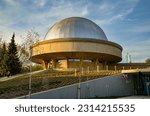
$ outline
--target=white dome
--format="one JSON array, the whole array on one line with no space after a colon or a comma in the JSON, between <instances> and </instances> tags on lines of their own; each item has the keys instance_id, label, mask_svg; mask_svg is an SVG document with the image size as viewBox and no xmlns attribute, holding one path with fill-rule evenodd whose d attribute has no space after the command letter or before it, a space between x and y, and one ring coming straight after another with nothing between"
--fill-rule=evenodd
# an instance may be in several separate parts
<instances>
[{"instance_id":1,"label":"white dome","mask_svg":"<svg viewBox=\"0 0 150 116\"><path fill-rule=\"evenodd\" d=\"M74 38L81 39L79 38L93 39L106 40L107 42L107 38L105 34L101 28L96 24L93 22L87 19L79 17L70 17L72 18L68 18L64 19L57 23L52 26L47 33L45 37L45 40L55 39L64 38Z\"/></svg>"}]
</instances>

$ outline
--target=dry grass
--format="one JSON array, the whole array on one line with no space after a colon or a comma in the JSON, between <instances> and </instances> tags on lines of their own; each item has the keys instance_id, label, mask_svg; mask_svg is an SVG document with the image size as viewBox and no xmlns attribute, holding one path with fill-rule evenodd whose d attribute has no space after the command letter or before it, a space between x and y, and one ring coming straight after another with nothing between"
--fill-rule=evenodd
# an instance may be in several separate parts
<instances>
[{"instance_id":1,"label":"dry grass","mask_svg":"<svg viewBox=\"0 0 150 116\"><path fill-rule=\"evenodd\" d=\"M33 93L50 89L55 88L56 88L72 84L80 82L79 81L79 76L81 82L89 80L103 77L108 75L112 75L117 73L121 73L118 71L103 71L95 72L97 71L89 72L85 72L82 74L81 72L77 72L77 76L75 78L73 71L52 71L54 72L50 71L44 73L31 75L32 77L32 93ZM27 95L29 90L29 76L30 76L29 74L25 76L20 76L20 77L3 82L0 82L0 98L13 98L25 95Z\"/></svg>"}]
</instances>

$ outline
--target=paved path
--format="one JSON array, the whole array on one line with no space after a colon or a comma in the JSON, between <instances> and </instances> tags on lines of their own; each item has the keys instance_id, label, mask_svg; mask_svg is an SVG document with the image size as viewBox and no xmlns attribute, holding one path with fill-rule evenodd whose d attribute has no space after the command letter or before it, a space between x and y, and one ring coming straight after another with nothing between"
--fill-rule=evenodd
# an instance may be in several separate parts
<instances>
[{"instance_id":1,"label":"paved path","mask_svg":"<svg viewBox=\"0 0 150 116\"><path fill-rule=\"evenodd\" d=\"M125 97L121 97L117 99L150 99L150 96L129 96Z\"/></svg>"},{"instance_id":2,"label":"paved path","mask_svg":"<svg viewBox=\"0 0 150 116\"><path fill-rule=\"evenodd\" d=\"M1 82L13 79L18 77L23 76L30 74L35 74L40 73L46 71L44 70L39 70L41 71L36 71L29 73L19 74L12 76L8 77L4 77L0 78L0 82Z\"/></svg>"},{"instance_id":3,"label":"paved path","mask_svg":"<svg viewBox=\"0 0 150 116\"><path fill-rule=\"evenodd\" d=\"M123 70L120 72L125 73L132 73L145 72L150 72L150 68L146 68L144 69L135 69Z\"/></svg>"}]
</instances>

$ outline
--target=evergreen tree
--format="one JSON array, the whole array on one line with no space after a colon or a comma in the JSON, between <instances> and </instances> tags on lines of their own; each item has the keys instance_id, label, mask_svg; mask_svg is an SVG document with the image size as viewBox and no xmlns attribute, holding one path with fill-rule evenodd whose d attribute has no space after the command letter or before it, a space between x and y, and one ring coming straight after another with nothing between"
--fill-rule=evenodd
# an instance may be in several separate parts
<instances>
[{"instance_id":1,"label":"evergreen tree","mask_svg":"<svg viewBox=\"0 0 150 116\"><path fill-rule=\"evenodd\" d=\"M15 43L15 38L14 40L15 36L15 32L12 37L10 44L9 42L8 51L8 55L7 64L8 70L12 76L13 75L19 73L20 73L21 69L21 64L19 60L18 55L17 47Z\"/></svg>"},{"instance_id":2,"label":"evergreen tree","mask_svg":"<svg viewBox=\"0 0 150 116\"><path fill-rule=\"evenodd\" d=\"M3 45L0 51L0 55L1 53L0 58L0 74L1 76L5 76L8 70L7 69L7 62L8 56L6 46L4 42Z\"/></svg>"},{"instance_id":3,"label":"evergreen tree","mask_svg":"<svg viewBox=\"0 0 150 116\"><path fill-rule=\"evenodd\" d=\"M3 76L2 71L2 48L0 44L0 77Z\"/></svg>"}]
</instances>

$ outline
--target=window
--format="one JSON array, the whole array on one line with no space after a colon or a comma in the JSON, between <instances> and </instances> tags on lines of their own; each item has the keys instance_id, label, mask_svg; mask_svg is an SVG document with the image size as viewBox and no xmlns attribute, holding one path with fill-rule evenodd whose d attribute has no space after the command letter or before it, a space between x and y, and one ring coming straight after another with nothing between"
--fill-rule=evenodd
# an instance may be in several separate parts
<instances>
[{"instance_id":1,"label":"window","mask_svg":"<svg viewBox=\"0 0 150 116\"><path fill-rule=\"evenodd\" d=\"M91 60L83 60L83 62L94 62Z\"/></svg>"},{"instance_id":2,"label":"window","mask_svg":"<svg viewBox=\"0 0 150 116\"><path fill-rule=\"evenodd\" d=\"M80 59L70 59L67 61L72 62L80 62Z\"/></svg>"},{"instance_id":3,"label":"window","mask_svg":"<svg viewBox=\"0 0 150 116\"><path fill-rule=\"evenodd\" d=\"M59 59L55 61L59 62L63 62L67 60L62 59Z\"/></svg>"}]
</instances>

